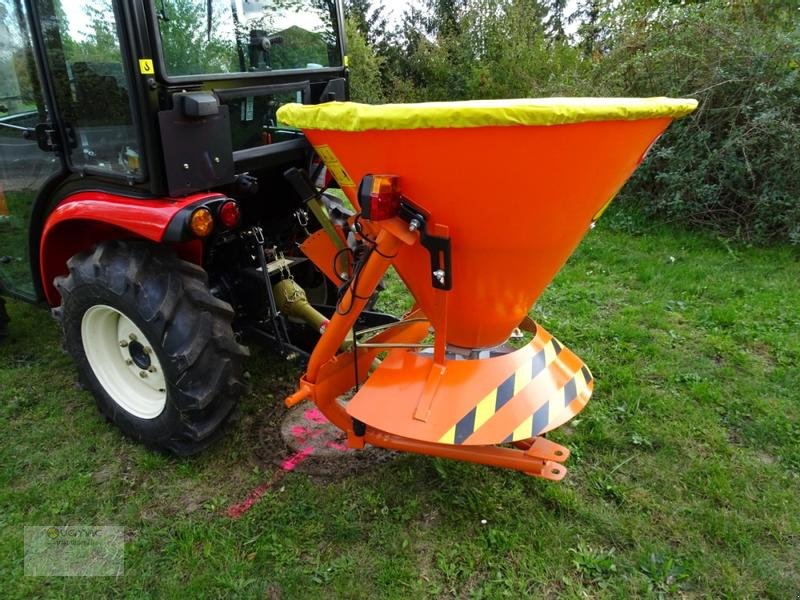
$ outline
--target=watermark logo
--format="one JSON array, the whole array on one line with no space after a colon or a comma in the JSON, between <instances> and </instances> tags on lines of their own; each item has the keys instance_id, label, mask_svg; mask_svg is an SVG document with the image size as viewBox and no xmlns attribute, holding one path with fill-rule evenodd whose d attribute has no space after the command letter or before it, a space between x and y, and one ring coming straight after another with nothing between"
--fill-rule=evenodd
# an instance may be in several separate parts
<instances>
[{"instance_id":1,"label":"watermark logo","mask_svg":"<svg viewBox=\"0 0 800 600\"><path fill-rule=\"evenodd\" d=\"M30 526L24 528L24 572L26 576L122 576L124 569L124 528L116 526Z\"/></svg>"}]
</instances>

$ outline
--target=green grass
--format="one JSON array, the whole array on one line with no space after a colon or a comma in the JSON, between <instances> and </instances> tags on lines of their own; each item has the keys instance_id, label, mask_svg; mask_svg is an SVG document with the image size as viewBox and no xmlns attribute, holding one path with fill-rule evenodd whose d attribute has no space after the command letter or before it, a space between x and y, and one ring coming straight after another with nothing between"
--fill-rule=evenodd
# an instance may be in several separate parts
<instances>
[{"instance_id":1,"label":"green grass","mask_svg":"<svg viewBox=\"0 0 800 600\"><path fill-rule=\"evenodd\" d=\"M11 301L12 340L0 349L0 585L4 598L60 596L319 598L564 597L798 597L800 587L800 263L789 249L732 248L712 238L661 230L638 236L600 228L591 234L535 307L533 316L585 360L598 380L594 397L582 414L551 436L572 449L567 479L557 485L512 472L403 454L369 472L324 484L301 474L289 474L240 520L229 520L223 510L269 477L253 458L258 426L293 385L298 372L290 365L270 365L270 354L256 351L250 366L253 388L243 403L243 419L209 452L187 461L156 455L126 441L98 416L88 395L76 387L72 363L62 351L58 329L43 310ZM35 578L23 576L23 525L118 524L126 528L125 575L118 578ZM396 282L390 284L388 304L401 304Z\"/></svg>"},{"instance_id":2,"label":"green grass","mask_svg":"<svg viewBox=\"0 0 800 600\"><path fill-rule=\"evenodd\" d=\"M9 191L4 193L8 215L0 214L0 283L4 283L14 291L33 296L32 281L28 258L28 248L27 233L29 226L30 211L35 195L31 192ZM2 187L0 193L3 193Z\"/></svg>"}]
</instances>

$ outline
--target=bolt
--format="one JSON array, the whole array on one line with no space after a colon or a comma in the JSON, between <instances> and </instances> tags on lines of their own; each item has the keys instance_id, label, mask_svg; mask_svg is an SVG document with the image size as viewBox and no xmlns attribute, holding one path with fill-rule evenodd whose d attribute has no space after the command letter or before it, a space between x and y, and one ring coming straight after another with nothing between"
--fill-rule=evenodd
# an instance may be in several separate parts
<instances>
[{"instance_id":1,"label":"bolt","mask_svg":"<svg viewBox=\"0 0 800 600\"><path fill-rule=\"evenodd\" d=\"M142 377L143 379L148 377L148 375L146 371L140 371L139 375L140 375L141 379Z\"/></svg>"},{"instance_id":2,"label":"bolt","mask_svg":"<svg viewBox=\"0 0 800 600\"><path fill-rule=\"evenodd\" d=\"M120 347L124 348L128 346L128 342L125 340L121 340L119 343Z\"/></svg>"},{"instance_id":3,"label":"bolt","mask_svg":"<svg viewBox=\"0 0 800 600\"><path fill-rule=\"evenodd\" d=\"M130 333L129 336L129 340L131 341L135 341L137 340L137 336L133 333Z\"/></svg>"},{"instance_id":4,"label":"bolt","mask_svg":"<svg viewBox=\"0 0 800 600\"><path fill-rule=\"evenodd\" d=\"M436 269L438 270L433 271L433 275L439 283L443 285L445 281L445 271L441 269Z\"/></svg>"},{"instance_id":5,"label":"bolt","mask_svg":"<svg viewBox=\"0 0 800 600\"><path fill-rule=\"evenodd\" d=\"M148 372L151 373L155 373L157 370L155 366L151 366L148 368Z\"/></svg>"},{"instance_id":6,"label":"bolt","mask_svg":"<svg viewBox=\"0 0 800 600\"><path fill-rule=\"evenodd\" d=\"M133 363L132 359L126 359L126 365L131 366Z\"/></svg>"},{"instance_id":7,"label":"bolt","mask_svg":"<svg viewBox=\"0 0 800 600\"><path fill-rule=\"evenodd\" d=\"M188 163L184 163L183 165L183 169L187 171L189 170L189 165Z\"/></svg>"},{"instance_id":8,"label":"bolt","mask_svg":"<svg viewBox=\"0 0 800 600\"><path fill-rule=\"evenodd\" d=\"M411 232L415 232L420 226L421 224L419 220L413 217L409 223L409 225L408 230Z\"/></svg>"},{"instance_id":9,"label":"bolt","mask_svg":"<svg viewBox=\"0 0 800 600\"><path fill-rule=\"evenodd\" d=\"M145 354L150 355L152 352L152 348L148 347L144 347L143 351L144 351Z\"/></svg>"}]
</instances>

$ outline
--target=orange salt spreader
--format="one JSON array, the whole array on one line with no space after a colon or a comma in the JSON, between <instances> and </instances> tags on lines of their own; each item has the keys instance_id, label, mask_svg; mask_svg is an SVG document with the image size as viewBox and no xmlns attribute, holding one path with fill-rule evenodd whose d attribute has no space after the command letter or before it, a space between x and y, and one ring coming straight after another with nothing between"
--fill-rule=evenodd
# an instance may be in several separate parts
<instances>
[{"instance_id":1,"label":"orange salt spreader","mask_svg":"<svg viewBox=\"0 0 800 600\"><path fill-rule=\"evenodd\" d=\"M368 244L370 251L352 270L336 311L314 350L296 392L286 400L288 406L310 398L331 422L346 432L349 447L375 446L504 467L556 481L564 477L568 450L542 436L572 418L586 405L594 386L592 375L580 358L527 316L532 305L671 121L695 110L696 100L661 98L551 98L392 105L368 105L334 102L312 106L289 104L278 110L281 123L301 128L359 214L350 223L352 232L338 231L338 241L320 231L302 246L308 257L338 284L337 253L350 234ZM355 333L356 343L348 350L341 349L361 312L389 267L393 266L415 299L415 307L395 325ZM532 341L517 350L505 344L516 329L528 330ZM347 403L340 397L354 387L358 390Z\"/></svg>"}]
</instances>

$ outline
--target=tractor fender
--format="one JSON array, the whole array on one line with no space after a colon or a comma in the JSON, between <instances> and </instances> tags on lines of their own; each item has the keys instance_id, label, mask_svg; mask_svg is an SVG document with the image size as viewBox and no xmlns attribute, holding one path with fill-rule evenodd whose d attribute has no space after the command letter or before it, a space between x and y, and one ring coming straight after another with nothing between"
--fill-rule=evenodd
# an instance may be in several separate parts
<instances>
[{"instance_id":1,"label":"tractor fender","mask_svg":"<svg viewBox=\"0 0 800 600\"><path fill-rule=\"evenodd\" d=\"M180 198L159 198L143 199L97 191L83 191L68 196L55 207L46 220L40 241L39 266L43 289L48 305L55 307L60 303L60 296L53 284L54 277L68 274L67 262L70 257L99 243L115 239L142 239L170 245L182 259L198 264L202 263L203 249L202 242L198 240L176 243L165 240L165 234L174 217L189 206L221 198L220 193L199 193Z\"/></svg>"}]
</instances>

